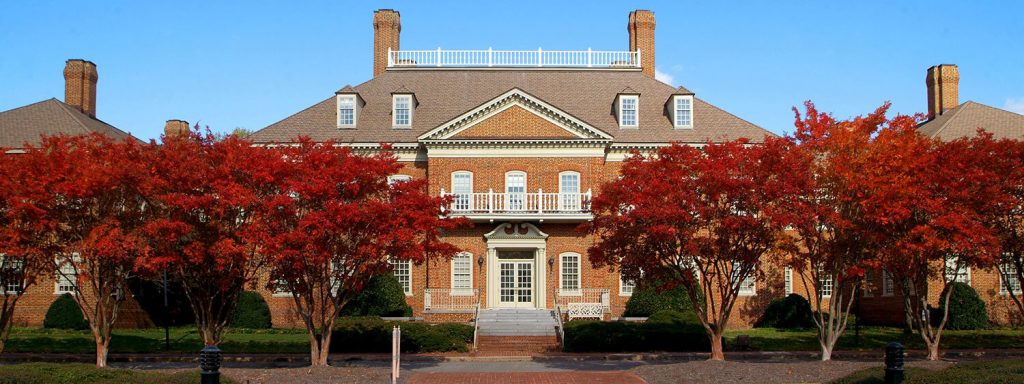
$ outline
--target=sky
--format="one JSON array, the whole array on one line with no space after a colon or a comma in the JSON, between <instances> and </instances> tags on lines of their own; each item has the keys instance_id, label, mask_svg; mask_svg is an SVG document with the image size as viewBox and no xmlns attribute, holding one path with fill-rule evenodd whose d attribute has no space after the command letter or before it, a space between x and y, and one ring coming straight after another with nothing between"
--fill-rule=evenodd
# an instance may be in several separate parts
<instances>
[{"instance_id":1,"label":"sky","mask_svg":"<svg viewBox=\"0 0 1024 384\"><path fill-rule=\"evenodd\" d=\"M104 1L86 2L21 0L0 3L0 112L54 97L63 100L63 65L70 58L86 59L98 64L97 117L143 139L158 138L167 119L183 119L223 133L238 128L258 130L331 96L344 85L357 85L372 78L373 10L387 7L401 12L401 47L405 49L463 49L628 50L627 15L633 9L651 9L656 15L656 67L660 79L675 86L682 85L712 104L778 134L793 131L793 108L808 100L841 118L864 114L890 100L892 113L909 114L926 111L925 72L929 66L948 63L960 66L960 102L970 100L1024 114L1024 1L632 1L598 1L578 2L518 0L511 2L397 1Z\"/></svg>"}]
</instances>

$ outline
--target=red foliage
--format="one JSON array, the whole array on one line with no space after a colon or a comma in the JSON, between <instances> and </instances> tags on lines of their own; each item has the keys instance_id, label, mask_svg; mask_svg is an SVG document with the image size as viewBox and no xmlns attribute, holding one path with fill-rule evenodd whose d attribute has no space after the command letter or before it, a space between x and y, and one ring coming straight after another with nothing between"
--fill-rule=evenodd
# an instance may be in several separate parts
<instances>
[{"instance_id":1,"label":"red foliage","mask_svg":"<svg viewBox=\"0 0 1024 384\"><path fill-rule=\"evenodd\" d=\"M464 225L464 221L444 218L445 200L425 194L426 180L416 180L389 185L387 177L398 172L401 167L389 151L369 156L354 155L349 148L337 146L332 142L316 143L301 137L295 145L277 148L284 160L279 163L285 175L277 185L277 194L266 199L262 217L267 236L262 239L263 250L274 267L270 287L282 280L293 295L298 312L309 332L313 365L326 364L332 325L342 306L374 275L390 271L392 260L408 260L418 264L431 259L453 256L459 249L439 239L443 232Z\"/></svg>"},{"instance_id":2,"label":"red foliage","mask_svg":"<svg viewBox=\"0 0 1024 384\"><path fill-rule=\"evenodd\" d=\"M787 155L789 145L786 141L769 138L764 145L750 145L744 140L717 144L709 143L702 147L674 144L649 157L635 155L624 161L619 179L602 185L592 204L595 218L586 228L598 238L589 251L589 259L596 266L618 267L624 279L637 281L642 277L686 286L694 302L705 301L706 307L697 306L696 310L711 338L714 360L723 358L720 338L730 315L743 279L756 275L762 258L779 245L786 222L792 221L790 212L782 208L798 195L798 160Z\"/></svg>"}]
</instances>

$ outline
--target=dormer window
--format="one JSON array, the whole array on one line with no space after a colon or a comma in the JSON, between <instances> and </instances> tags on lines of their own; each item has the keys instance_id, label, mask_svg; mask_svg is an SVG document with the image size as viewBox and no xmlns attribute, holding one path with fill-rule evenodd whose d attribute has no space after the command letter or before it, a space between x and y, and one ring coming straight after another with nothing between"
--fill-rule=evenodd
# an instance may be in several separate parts
<instances>
[{"instance_id":1,"label":"dormer window","mask_svg":"<svg viewBox=\"0 0 1024 384\"><path fill-rule=\"evenodd\" d=\"M355 128L356 126L358 111L358 103L356 95L348 94L341 94L337 96L338 115L337 124L339 128Z\"/></svg>"},{"instance_id":2,"label":"dormer window","mask_svg":"<svg viewBox=\"0 0 1024 384\"><path fill-rule=\"evenodd\" d=\"M393 119L393 128L410 128L412 124L413 112L413 96L410 94L395 94L393 97L393 109L392 113Z\"/></svg>"},{"instance_id":3,"label":"dormer window","mask_svg":"<svg viewBox=\"0 0 1024 384\"><path fill-rule=\"evenodd\" d=\"M639 95L620 95L618 98L618 115L620 128L634 128L638 127L638 113Z\"/></svg>"},{"instance_id":4,"label":"dormer window","mask_svg":"<svg viewBox=\"0 0 1024 384\"><path fill-rule=\"evenodd\" d=\"M671 108L673 124L675 129L691 129L694 127L693 122L693 95L676 95L672 97Z\"/></svg>"}]
</instances>

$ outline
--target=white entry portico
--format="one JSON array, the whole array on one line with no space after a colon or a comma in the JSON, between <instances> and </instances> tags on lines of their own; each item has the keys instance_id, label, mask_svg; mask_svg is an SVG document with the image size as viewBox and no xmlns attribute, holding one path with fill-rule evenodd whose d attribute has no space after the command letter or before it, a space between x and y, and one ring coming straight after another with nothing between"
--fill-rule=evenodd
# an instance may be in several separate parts
<instances>
[{"instance_id":1,"label":"white entry portico","mask_svg":"<svg viewBox=\"0 0 1024 384\"><path fill-rule=\"evenodd\" d=\"M499 225L492 231L484 235L487 243L486 278L486 308L547 308L546 291L546 243L548 235L530 223L504 223Z\"/></svg>"}]
</instances>

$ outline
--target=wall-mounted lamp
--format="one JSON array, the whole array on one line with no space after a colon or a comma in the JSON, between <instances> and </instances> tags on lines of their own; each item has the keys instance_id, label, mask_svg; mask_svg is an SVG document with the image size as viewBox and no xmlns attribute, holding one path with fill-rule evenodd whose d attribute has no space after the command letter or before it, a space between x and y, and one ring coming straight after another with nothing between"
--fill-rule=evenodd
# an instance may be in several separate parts
<instances>
[{"instance_id":1,"label":"wall-mounted lamp","mask_svg":"<svg viewBox=\"0 0 1024 384\"><path fill-rule=\"evenodd\" d=\"M553 267L555 261L553 257L549 257L547 261L549 266L549 267Z\"/></svg>"},{"instance_id":2,"label":"wall-mounted lamp","mask_svg":"<svg viewBox=\"0 0 1024 384\"><path fill-rule=\"evenodd\" d=\"M479 265L481 268L484 262L484 258L481 256L479 256L477 260L478 267Z\"/></svg>"}]
</instances>

